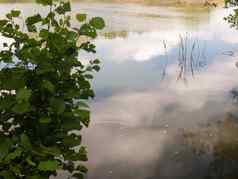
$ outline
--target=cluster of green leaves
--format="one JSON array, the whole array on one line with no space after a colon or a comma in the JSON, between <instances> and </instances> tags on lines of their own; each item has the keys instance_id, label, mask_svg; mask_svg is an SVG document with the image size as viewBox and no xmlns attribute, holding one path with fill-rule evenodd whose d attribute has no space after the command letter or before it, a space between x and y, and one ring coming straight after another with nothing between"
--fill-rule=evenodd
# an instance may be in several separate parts
<instances>
[{"instance_id":1,"label":"cluster of green leaves","mask_svg":"<svg viewBox=\"0 0 238 179\"><path fill-rule=\"evenodd\" d=\"M224 18L227 22L228 20L228 22L232 28L234 28L238 29L238 10L236 7L233 12L233 13L228 16ZM236 6L234 7L238 6L238 0L225 0L225 5L226 7L231 6Z\"/></svg>"},{"instance_id":2,"label":"cluster of green leaves","mask_svg":"<svg viewBox=\"0 0 238 179\"><path fill-rule=\"evenodd\" d=\"M225 5L227 6L231 5L234 6L238 5L238 0L225 0Z\"/></svg>"},{"instance_id":3,"label":"cluster of green leaves","mask_svg":"<svg viewBox=\"0 0 238 179\"><path fill-rule=\"evenodd\" d=\"M86 14L77 14L75 18L78 22L79 28L71 26L71 17L68 13L72 10L70 2L63 1L43 0L36 0L39 4L49 8L49 13L45 15L37 14L26 18L23 24L19 24L18 18L22 19L20 10L13 10L7 14L5 19L0 20L0 33L9 41L2 43L3 46L0 52L0 179L48 179L51 175L55 175L58 170L69 171L71 178L83 178L88 169L80 163L87 160L87 153L85 147L81 145L81 138L80 131L84 125L88 127L90 119L90 112L87 103L89 99L94 97L94 92L89 81L93 78L93 73L100 70L99 59L92 60L86 65L80 62L78 57L81 50L90 53L95 53L95 46L91 40L97 36L97 31L103 29L105 25L103 19L99 17L88 19ZM78 43L81 37L88 39Z\"/></svg>"}]
</instances>

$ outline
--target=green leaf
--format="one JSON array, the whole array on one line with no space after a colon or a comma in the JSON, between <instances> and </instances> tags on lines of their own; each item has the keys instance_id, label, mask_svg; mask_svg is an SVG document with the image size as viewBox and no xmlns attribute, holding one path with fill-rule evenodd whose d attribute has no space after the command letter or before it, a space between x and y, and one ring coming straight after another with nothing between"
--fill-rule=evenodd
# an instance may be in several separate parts
<instances>
[{"instance_id":1,"label":"green leaf","mask_svg":"<svg viewBox=\"0 0 238 179\"><path fill-rule=\"evenodd\" d=\"M74 152L74 151L72 152L70 151L64 155L65 159L69 160L78 161L88 161L87 152L86 147L83 146L79 148L78 152Z\"/></svg>"},{"instance_id":2,"label":"green leaf","mask_svg":"<svg viewBox=\"0 0 238 179\"><path fill-rule=\"evenodd\" d=\"M26 179L49 179L49 177L37 175L32 175L34 176L26 176Z\"/></svg>"},{"instance_id":3,"label":"green leaf","mask_svg":"<svg viewBox=\"0 0 238 179\"><path fill-rule=\"evenodd\" d=\"M9 138L0 138L0 162L2 160L7 156L12 144Z\"/></svg>"},{"instance_id":4,"label":"green leaf","mask_svg":"<svg viewBox=\"0 0 238 179\"><path fill-rule=\"evenodd\" d=\"M81 130L82 128L81 121L79 120L68 119L64 121L62 125L62 128L67 131L76 130Z\"/></svg>"},{"instance_id":5,"label":"green leaf","mask_svg":"<svg viewBox=\"0 0 238 179\"><path fill-rule=\"evenodd\" d=\"M48 40L48 44L51 49L52 47L52 51L54 51L60 54L65 52L66 48L68 48L67 44L67 40L61 35L56 33L52 34L50 34Z\"/></svg>"},{"instance_id":6,"label":"green leaf","mask_svg":"<svg viewBox=\"0 0 238 179\"><path fill-rule=\"evenodd\" d=\"M22 71L18 69L13 69L9 70L5 69L6 70L2 69L4 70L0 71L0 84L3 86L1 87L7 89L12 90L16 90L22 88L26 87L25 86L24 75L24 71Z\"/></svg>"},{"instance_id":7,"label":"green leaf","mask_svg":"<svg viewBox=\"0 0 238 179\"><path fill-rule=\"evenodd\" d=\"M49 31L45 29L41 29L39 35L41 38L46 39L48 38L49 32Z\"/></svg>"},{"instance_id":8,"label":"green leaf","mask_svg":"<svg viewBox=\"0 0 238 179\"><path fill-rule=\"evenodd\" d=\"M0 27L1 27L5 26L8 22L8 21L4 19L5 20L0 20Z\"/></svg>"},{"instance_id":9,"label":"green leaf","mask_svg":"<svg viewBox=\"0 0 238 179\"><path fill-rule=\"evenodd\" d=\"M50 160L46 161L41 161L38 166L38 169L42 171L53 171L57 170L59 166L59 162L55 160Z\"/></svg>"},{"instance_id":10,"label":"green leaf","mask_svg":"<svg viewBox=\"0 0 238 179\"><path fill-rule=\"evenodd\" d=\"M19 17L21 13L21 11L17 10L11 10L11 13L12 17Z\"/></svg>"},{"instance_id":11,"label":"green leaf","mask_svg":"<svg viewBox=\"0 0 238 179\"><path fill-rule=\"evenodd\" d=\"M62 2L62 4L58 7L54 10L59 14L65 14L67 12L71 11L71 8L69 0L68 2Z\"/></svg>"},{"instance_id":12,"label":"green leaf","mask_svg":"<svg viewBox=\"0 0 238 179\"><path fill-rule=\"evenodd\" d=\"M100 30L104 28L105 27L105 23L103 19L104 18L99 17L95 17L90 20L90 25L91 25L95 28Z\"/></svg>"},{"instance_id":13,"label":"green leaf","mask_svg":"<svg viewBox=\"0 0 238 179\"><path fill-rule=\"evenodd\" d=\"M90 120L90 112L88 110L76 109L77 110L74 110L75 115L77 118L78 116L80 120L87 128L89 126Z\"/></svg>"},{"instance_id":14,"label":"green leaf","mask_svg":"<svg viewBox=\"0 0 238 179\"><path fill-rule=\"evenodd\" d=\"M40 14L36 14L36 15L28 17L26 20L26 24L29 26L30 26L42 21L42 18Z\"/></svg>"},{"instance_id":15,"label":"green leaf","mask_svg":"<svg viewBox=\"0 0 238 179\"><path fill-rule=\"evenodd\" d=\"M43 80L42 87L53 93L55 91L55 87L51 82L47 80Z\"/></svg>"},{"instance_id":16,"label":"green leaf","mask_svg":"<svg viewBox=\"0 0 238 179\"><path fill-rule=\"evenodd\" d=\"M40 123L45 124L49 124L51 121L52 120L48 117L41 117L39 120Z\"/></svg>"},{"instance_id":17,"label":"green leaf","mask_svg":"<svg viewBox=\"0 0 238 179\"><path fill-rule=\"evenodd\" d=\"M47 73L54 72L54 69L52 65L48 63L46 63L39 65L36 69L36 73L39 75L46 74Z\"/></svg>"},{"instance_id":18,"label":"green leaf","mask_svg":"<svg viewBox=\"0 0 238 179\"><path fill-rule=\"evenodd\" d=\"M84 101L80 100L81 101L78 101L74 104L80 109L89 109L89 105Z\"/></svg>"},{"instance_id":19,"label":"green leaf","mask_svg":"<svg viewBox=\"0 0 238 179\"><path fill-rule=\"evenodd\" d=\"M29 165L34 166L36 166L36 164L32 161L30 156L29 155L26 159L26 161Z\"/></svg>"},{"instance_id":20,"label":"green leaf","mask_svg":"<svg viewBox=\"0 0 238 179\"><path fill-rule=\"evenodd\" d=\"M9 166L9 170L12 172L16 175L21 175L21 171L20 168L21 168L18 164L17 166L14 162L14 164ZM13 167L13 165L14 165L14 166Z\"/></svg>"},{"instance_id":21,"label":"green leaf","mask_svg":"<svg viewBox=\"0 0 238 179\"><path fill-rule=\"evenodd\" d=\"M63 144L69 147L73 147L78 146L81 144L81 137L79 136L72 135L68 136L65 136L63 139Z\"/></svg>"},{"instance_id":22,"label":"green leaf","mask_svg":"<svg viewBox=\"0 0 238 179\"><path fill-rule=\"evenodd\" d=\"M76 19L80 22L82 22L86 20L87 16L86 14L80 14L80 13L76 15Z\"/></svg>"},{"instance_id":23,"label":"green leaf","mask_svg":"<svg viewBox=\"0 0 238 179\"><path fill-rule=\"evenodd\" d=\"M92 26L88 24L84 24L80 27L79 32L79 34L82 35L90 37L95 38L97 37L97 33L95 28Z\"/></svg>"},{"instance_id":24,"label":"green leaf","mask_svg":"<svg viewBox=\"0 0 238 179\"><path fill-rule=\"evenodd\" d=\"M6 171L0 171L0 176L1 176L5 179L16 179L16 178L11 171L4 170Z\"/></svg>"},{"instance_id":25,"label":"green leaf","mask_svg":"<svg viewBox=\"0 0 238 179\"><path fill-rule=\"evenodd\" d=\"M57 147L59 146L47 147L46 147L42 145L39 147L39 150L40 152L48 155L59 156L61 155L61 152L59 148Z\"/></svg>"},{"instance_id":26,"label":"green leaf","mask_svg":"<svg viewBox=\"0 0 238 179\"><path fill-rule=\"evenodd\" d=\"M17 148L15 151L9 154L8 155L5 159L5 161L8 161L13 160L21 156L22 152L22 149L21 148Z\"/></svg>"},{"instance_id":27,"label":"green leaf","mask_svg":"<svg viewBox=\"0 0 238 179\"><path fill-rule=\"evenodd\" d=\"M87 43L83 43L80 45L80 49L81 48L88 52L96 53L96 46L93 44L89 42L85 42Z\"/></svg>"},{"instance_id":28,"label":"green leaf","mask_svg":"<svg viewBox=\"0 0 238 179\"><path fill-rule=\"evenodd\" d=\"M35 25L27 25L27 28L29 32L37 32L37 29Z\"/></svg>"},{"instance_id":29,"label":"green leaf","mask_svg":"<svg viewBox=\"0 0 238 179\"><path fill-rule=\"evenodd\" d=\"M0 99L0 110L6 110L10 108L14 105L15 101L14 99L13 101L13 98L8 96L7 97L1 98Z\"/></svg>"},{"instance_id":30,"label":"green leaf","mask_svg":"<svg viewBox=\"0 0 238 179\"><path fill-rule=\"evenodd\" d=\"M48 5L52 5L53 4L53 0L36 0L36 2L45 6Z\"/></svg>"},{"instance_id":31,"label":"green leaf","mask_svg":"<svg viewBox=\"0 0 238 179\"><path fill-rule=\"evenodd\" d=\"M29 32L37 32L37 28L36 28L35 24L41 21L42 20L40 15L39 14L31 17L28 17L26 20L26 25Z\"/></svg>"},{"instance_id":32,"label":"green leaf","mask_svg":"<svg viewBox=\"0 0 238 179\"><path fill-rule=\"evenodd\" d=\"M93 79L93 75L91 74L85 74L84 77L88 79Z\"/></svg>"},{"instance_id":33,"label":"green leaf","mask_svg":"<svg viewBox=\"0 0 238 179\"><path fill-rule=\"evenodd\" d=\"M77 153L77 154L79 158L79 160L83 161L87 161L88 159L87 154L87 150L85 146L81 146L78 152Z\"/></svg>"},{"instance_id":34,"label":"green leaf","mask_svg":"<svg viewBox=\"0 0 238 179\"><path fill-rule=\"evenodd\" d=\"M32 146L29 138L26 134L22 133L24 134L21 134L20 138L21 144L22 146L29 150L33 147Z\"/></svg>"},{"instance_id":35,"label":"green leaf","mask_svg":"<svg viewBox=\"0 0 238 179\"><path fill-rule=\"evenodd\" d=\"M50 101L50 105L52 109L56 112L58 113L56 114L62 114L64 112L65 108L65 104L64 100L55 98L52 98Z\"/></svg>"},{"instance_id":36,"label":"green leaf","mask_svg":"<svg viewBox=\"0 0 238 179\"><path fill-rule=\"evenodd\" d=\"M18 103L21 103L25 101L29 101L30 96L31 98L32 91L28 89L23 88L21 89L18 91L17 90L16 99Z\"/></svg>"},{"instance_id":37,"label":"green leaf","mask_svg":"<svg viewBox=\"0 0 238 179\"><path fill-rule=\"evenodd\" d=\"M23 101L25 102L21 102L14 105L13 110L15 113L22 114L26 113L30 111L30 106L29 102Z\"/></svg>"},{"instance_id":38,"label":"green leaf","mask_svg":"<svg viewBox=\"0 0 238 179\"><path fill-rule=\"evenodd\" d=\"M88 171L88 170L85 166L81 165L79 165L79 167L78 165L76 169L81 172L86 174Z\"/></svg>"},{"instance_id":39,"label":"green leaf","mask_svg":"<svg viewBox=\"0 0 238 179\"><path fill-rule=\"evenodd\" d=\"M12 53L9 51L4 51L3 49L0 53L0 60L6 63L12 63Z\"/></svg>"},{"instance_id":40,"label":"green leaf","mask_svg":"<svg viewBox=\"0 0 238 179\"><path fill-rule=\"evenodd\" d=\"M79 179L84 179L84 175L82 173L78 172L79 173L74 173L73 176L74 178Z\"/></svg>"},{"instance_id":41,"label":"green leaf","mask_svg":"<svg viewBox=\"0 0 238 179\"><path fill-rule=\"evenodd\" d=\"M6 15L7 19L12 20L12 16L11 13L7 13Z\"/></svg>"},{"instance_id":42,"label":"green leaf","mask_svg":"<svg viewBox=\"0 0 238 179\"><path fill-rule=\"evenodd\" d=\"M67 33L67 39L73 42L74 41L76 40L74 39L77 39L78 34L75 32L70 31L70 32Z\"/></svg>"},{"instance_id":43,"label":"green leaf","mask_svg":"<svg viewBox=\"0 0 238 179\"><path fill-rule=\"evenodd\" d=\"M98 65L96 65L92 67L96 72L100 71L100 66Z\"/></svg>"},{"instance_id":44,"label":"green leaf","mask_svg":"<svg viewBox=\"0 0 238 179\"><path fill-rule=\"evenodd\" d=\"M92 62L97 65L100 64L100 60L98 59L96 59Z\"/></svg>"}]
</instances>

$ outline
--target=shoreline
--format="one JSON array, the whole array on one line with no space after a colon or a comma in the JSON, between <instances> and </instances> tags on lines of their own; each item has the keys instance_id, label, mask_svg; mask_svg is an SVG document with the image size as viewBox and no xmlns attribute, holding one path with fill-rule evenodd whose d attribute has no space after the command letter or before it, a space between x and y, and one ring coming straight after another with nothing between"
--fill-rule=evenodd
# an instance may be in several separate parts
<instances>
[{"instance_id":1,"label":"shoreline","mask_svg":"<svg viewBox=\"0 0 238 179\"><path fill-rule=\"evenodd\" d=\"M194 5L198 7L224 7L224 0L80 0L82 1L76 0L71 0L74 2L82 2L91 3L95 2L108 3L116 3L125 4L129 3L134 4L155 5L172 6L194 6Z\"/></svg>"},{"instance_id":2,"label":"shoreline","mask_svg":"<svg viewBox=\"0 0 238 179\"><path fill-rule=\"evenodd\" d=\"M173 6L192 6L196 5L198 7L210 7L208 6L215 7L220 7L225 5L224 0L70 0L73 2L95 3L126 3L139 4L150 5L154 5ZM0 3L28 3L33 2L33 0L0 0Z\"/></svg>"}]
</instances>

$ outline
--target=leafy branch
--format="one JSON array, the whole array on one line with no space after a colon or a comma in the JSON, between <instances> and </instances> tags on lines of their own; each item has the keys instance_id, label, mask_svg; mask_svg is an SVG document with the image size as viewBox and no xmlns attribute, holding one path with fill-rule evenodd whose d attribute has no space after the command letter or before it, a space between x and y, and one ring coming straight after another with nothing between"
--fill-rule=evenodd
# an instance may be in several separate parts
<instances>
[{"instance_id":1,"label":"leafy branch","mask_svg":"<svg viewBox=\"0 0 238 179\"><path fill-rule=\"evenodd\" d=\"M0 34L8 40L2 43L2 48L0 52L0 178L7 179L47 179L52 175L56 175L58 170L66 170L71 173L70 177L79 178L83 178L87 172L87 168L80 163L87 160L87 155L86 148L81 145L81 139L80 130L84 127L88 127L90 120L90 111L87 101L94 96L94 92L91 86L91 80L95 72L100 70L100 61L97 59L91 61L85 66L78 58L80 51L85 51L89 53L96 53L96 47L91 40L97 37L98 30L102 30L105 25L104 20L98 16L88 20L86 14L77 14L75 18L79 23L79 27L72 27L70 17L71 6L70 2L64 1L42 0L35 0L41 5L49 7L49 13L45 16L38 14L33 15L26 18L23 24L18 24L16 19L21 18L21 11L17 10L13 10L7 14L5 19L0 19ZM79 38L87 39L79 44ZM27 29L20 28L25 26Z\"/></svg>"}]
</instances>

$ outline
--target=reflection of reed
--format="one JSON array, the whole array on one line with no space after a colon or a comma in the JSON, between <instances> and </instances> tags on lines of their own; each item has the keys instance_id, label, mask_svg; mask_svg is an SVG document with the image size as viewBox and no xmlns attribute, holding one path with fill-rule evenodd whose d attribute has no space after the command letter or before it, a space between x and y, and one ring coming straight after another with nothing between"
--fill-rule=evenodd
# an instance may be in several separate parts
<instances>
[{"instance_id":1,"label":"reflection of reed","mask_svg":"<svg viewBox=\"0 0 238 179\"><path fill-rule=\"evenodd\" d=\"M184 36L179 34L178 53L177 57L179 70L177 77L177 80L182 80L187 83L187 78L190 74L193 78L194 77L196 72L206 64L205 61L207 59L206 54L206 46L207 45L203 44L202 48L198 40L191 40L187 34ZM163 43L165 63L162 70L162 75L161 79L163 80L167 74L167 69L169 62L169 56L168 54L166 41L163 41Z\"/></svg>"},{"instance_id":2,"label":"reflection of reed","mask_svg":"<svg viewBox=\"0 0 238 179\"><path fill-rule=\"evenodd\" d=\"M178 59L180 70L178 75L178 79L177 77L178 81L180 79L184 79L182 80L186 81L186 75L187 59L188 61L187 56L187 47L188 49L187 42L187 36L185 36L185 38L180 35L179 38L180 39L179 46L179 54Z\"/></svg>"},{"instance_id":3,"label":"reflection of reed","mask_svg":"<svg viewBox=\"0 0 238 179\"><path fill-rule=\"evenodd\" d=\"M167 72L167 67L169 62L169 58L167 49L167 45L164 39L163 44L163 45L165 53L165 64L162 70L162 76L161 80L164 80L165 77Z\"/></svg>"},{"instance_id":4,"label":"reflection of reed","mask_svg":"<svg viewBox=\"0 0 238 179\"><path fill-rule=\"evenodd\" d=\"M201 49L198 41L194 40L192 41L189 39L187 33L186 36L179 35L179 50L178 59L179 71L177 79L178 80L183 79L186 83L187 79L187 74L189 71L194 78L195 72L196 70L200 70L199 69L202 65L202 59L206 59L205 50L205 45L201 52Z\"/></svg>"}]
</instances>

